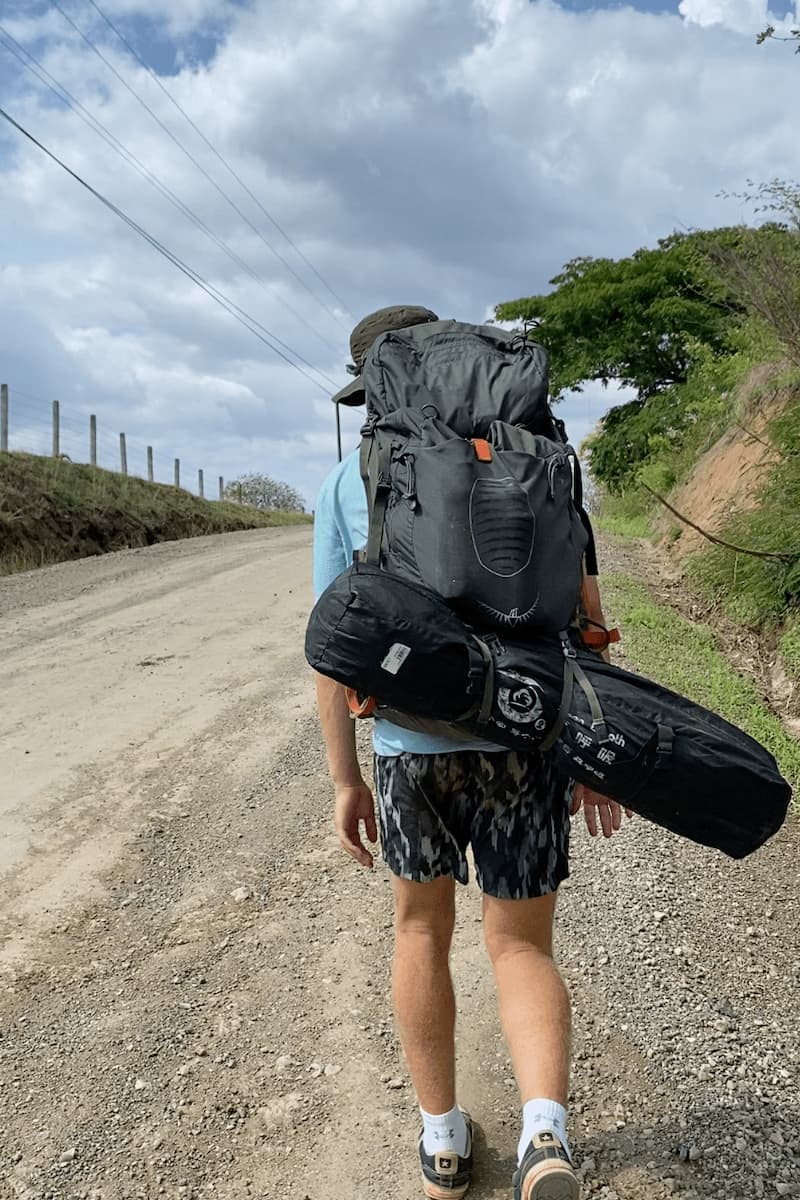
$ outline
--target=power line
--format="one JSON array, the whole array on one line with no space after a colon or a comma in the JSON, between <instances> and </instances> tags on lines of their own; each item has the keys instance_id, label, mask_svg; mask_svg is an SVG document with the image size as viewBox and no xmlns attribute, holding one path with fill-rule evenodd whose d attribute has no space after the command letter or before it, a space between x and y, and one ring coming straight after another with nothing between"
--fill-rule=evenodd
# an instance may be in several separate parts
<instances>
[{"instance_id":1,"label":"power line","mask_svg":"<svg viewBox=\"0 0 800 1200\"><path fill-rule=\"evenodd\" d=\"M163 195L174 207L190 220L234 262L270 294L269 286L256 271L220 238L213 231L206 223L148 168L97 118L24 47L0 23L0 32L7 41L0 43L11 54L63 103L69 108L135 170ZM283 305L329 349L336 351L337 347L326 338L299 312L285 300ZM312 368L336 388L335 384L317 368Z\"/></svg>"},{"instance_id":2,"label":"power line","mask_svg":"<svg viewBox=\"0 0 800 1200\"><path fill-rule=\"evenodd\" d=\"M167 259L255 336L326 395L329 391L273 343L279 339L189 266L118 207L83 179L4 110L0 106L0 115L11 125L65 171L100 202ZM287 347L300 361L305 362L297 352ZM265 336L258 330L264 330Z\"/></svg>"},{"instance_id":3,"label":"power line","mask_svg":"<svg viewBox=\"0 0 800 1200\"><path fill-rule=\"evenodd\" d=\"M131 43L94 0L88 0L93 8L122 42L131 54L148 73L157 85L200 138L276 229L283 237L341 307L353 318L352 313L345 302L327 281L271 213L266 208L263 204L175 98L163 82L159 75L148 65Z\"/></svg>"},{"instance_id":4,"label":"power line","mask_svg":"<svg viewBox=\"0 0 800 1200\"><path fill-rule=\"evenodd\" d=\"M64 18L74 30L156 123L222 197L226 202L259 238L299 283L329 314L343 328L347 328L330 306L313 292L307 283L255 225L249 219L243 211L164 123L93 42L79 27L57 0L51 0L52 5Z\"/></svg>"}]
</instances>

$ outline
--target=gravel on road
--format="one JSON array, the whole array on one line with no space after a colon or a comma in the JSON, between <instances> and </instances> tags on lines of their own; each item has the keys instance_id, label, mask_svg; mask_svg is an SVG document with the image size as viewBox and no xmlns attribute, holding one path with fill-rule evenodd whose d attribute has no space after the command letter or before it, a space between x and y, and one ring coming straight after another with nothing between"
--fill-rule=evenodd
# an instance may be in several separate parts
<instances>
[{"instance_id":1,"label":"gravel on road","mask_svg":"<svg viewBox=\"0 0 800 1200\"><path fill-rule=\"evenodd\" d=\"M330 790L301 640L310 605L308 529L276 529L159 546L0 580L3 828L0 969L0 1196L9 1200L244 1200L251 1197L291 1200L409 1200L420 1195L415 1156L418 1114L392 1025L388 985L391 927L389 875L381 864L365 873L341 853L332 834ZM559 901L557 953L575 1004L571 1136L585 1196L614 1200L742 1200L800 1195L800 967L796 821L748 861L734 863L635 819L609 841L594 842L574 823L572 874ZM494 1007L494 990L481 938L479 895L473 885L461 891L452 963L459 997L459 1098L479 1122L474 1200L509 1198L518 1128L517 1096ZM604 546L603 562L615 570L614 546Z\"/></svg>"}]
</instances>

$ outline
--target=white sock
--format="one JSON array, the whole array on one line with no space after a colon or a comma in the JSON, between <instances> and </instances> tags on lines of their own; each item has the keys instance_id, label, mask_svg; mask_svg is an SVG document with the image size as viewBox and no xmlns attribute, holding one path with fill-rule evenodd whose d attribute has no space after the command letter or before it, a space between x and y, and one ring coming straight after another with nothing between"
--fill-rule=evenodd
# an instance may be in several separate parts
<instances>
[{"instance_id":1,"label":"white sock","mask_svg":"<svg viewBox=\"0 0 800 1200\"><path fill-rule=\"evenodd\" d=\"M522 1132L518 1147L518 1163L520 1163L534 1135L546 1131L555 1132L571 1160L571 1153L566 1134L567 1111L563 1106L551 1100L538 1098L527 1101L523 1106L522 1114L523 1120Z\"/></svg>"},{"instance_id":2,"label":"white sock","mask_svg":"<svg viewBox=\"0 0 800 1200\"><path fill-rule=\"evenodd\" d=\"M467 1126L462 1110L457 1104L447 1113L440 1115L432 1115L420 1108L423 1124L423 1146L426 1153L430 1155L449 1150L460 1156L466 1155L468 1136Z\"/></svg>"}]
</instances>

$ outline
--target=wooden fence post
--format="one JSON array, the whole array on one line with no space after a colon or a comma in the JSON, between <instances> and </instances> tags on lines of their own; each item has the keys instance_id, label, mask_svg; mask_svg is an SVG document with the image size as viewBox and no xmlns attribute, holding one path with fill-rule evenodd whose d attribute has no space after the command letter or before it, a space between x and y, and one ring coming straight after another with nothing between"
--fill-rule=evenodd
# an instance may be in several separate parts
<instances>
[{"instance_id":1,"label":"wooden fence post","mask_svg":"<svg viewBox=\"0 0 800 1200\"><path fill-rule=\"evenodd\" d=\"M97 420L96 415L92 414L89 419L90 425L90 463L93 467L97 465Z\"/></svg>"},{"instance_id":2,"label":"wooden fence post","mask_svg":"<svg viewBox=\"0 0 800 1200\"><path fill-rule=\"evenodd\" d=\"M198 469L198 490L200 498L204 498L204 474L203 469Z\"/></svg>"},{"instance_id":3,"label":"wooden fence post","mask_svg":"<svg viewBox=\"0 0 800 1200\"><path fill-rule=\"evenodd\" d=\"M127 477L128 471L126 441L126 436L124 432L121 432L119 436L120 444L120 455L121 473Z\"/></svg>"},{"instance_id":4,"label":"wooden fence post","mask_svg":"<svg viewBox=\"0 0 800 1200\"><path fill-rule=\"evenodd\" d=\"M241 482L240 482L237 489L238 493L238 502L241 506L243 503L243 491Z\"/></svg>"},{"instance_id":5,"label":"wooden fence post","mask_svg":"<svg viewBox=\"0 0 800 1200\"><path fill-rule=\"evenodd\" d=\"M147 446L147 473L148 481L152 483L154 479L153 452L153 446Z\"/></svg>"},{"instance_id":6,"label":"wooden fence post","mask_svg":"<svg viewBox=\"0 0 800 1200\"><path fill-rule=\"evenodd\" d=\"M8 452L9 411L9 391L7 383L0 385L0 452Z\"/></svg>"},{"instance_id":7,"label":"wooden fence post","mask_svg":"<svg viewBox=\"0 0 800 1200\"><path fill-rule=\"evenodd\" d=\"M174 485L176 488L180 488L180 459L175 457L174 464Z\"/></svg>"},{"instance_id":8,"label":"wooden fence post","mask_svg":"<svg viewBox=\"0 0 800 1200\"><path fill-rule=\"evenodd\" d=\"M52 457L57 458L60 454L60 430L59 401L55 400L52 403Z\"/></svg>"},{"instance_id":9,"label":"wooden fence post","mask_svg":"<svg viewBox=\"0 0 800 1200\"><path fill-rule=\"evenodd\" d=\"M224 501L224 480L221 475L219 478L219 501Z\"/></svg>"}]
</instances>

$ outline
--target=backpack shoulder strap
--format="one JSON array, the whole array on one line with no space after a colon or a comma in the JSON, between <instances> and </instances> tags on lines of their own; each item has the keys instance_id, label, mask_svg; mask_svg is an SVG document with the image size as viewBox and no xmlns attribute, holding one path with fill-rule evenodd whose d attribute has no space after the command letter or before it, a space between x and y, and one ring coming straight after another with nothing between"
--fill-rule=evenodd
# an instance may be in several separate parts
<instances>
[{"instance_id":1,"label":"backpack shoulder strap","mask_svg":"<svg viewBox=\"0 0 800 1200\"><path fill-rule=\"evenodd\" d=\"M391 448L388 442L381 446L373 430L367 429L362 435L360 450L360 471L366 490L369 519L367 544L364 559L368 563L376 566L380 565L380 555L386 510L390 492L389 465Z\"/></svg>"},{"instance_id":2,"label":"backpack shoulder strap","mask_svg":"<svg viewBox=\"0 0 800 1200\"><path fill-rule=\"evenodd\" d=\"M583 486L582 475L578 456L573 452L574 456L573 463L573 496L576 509L588 536L588 543L584 553L586 570L586 575L598 575L598 566L595 539L589 516L586 512L583 502Z\"/></svg>"}]
</instances>

